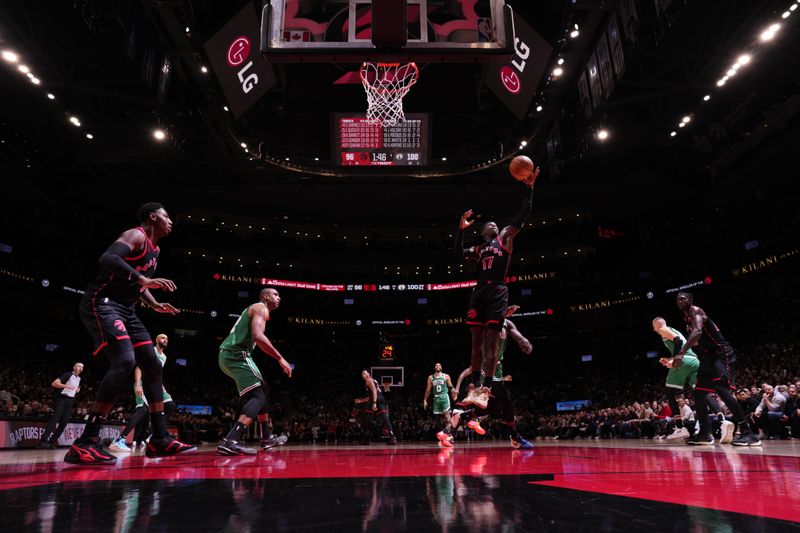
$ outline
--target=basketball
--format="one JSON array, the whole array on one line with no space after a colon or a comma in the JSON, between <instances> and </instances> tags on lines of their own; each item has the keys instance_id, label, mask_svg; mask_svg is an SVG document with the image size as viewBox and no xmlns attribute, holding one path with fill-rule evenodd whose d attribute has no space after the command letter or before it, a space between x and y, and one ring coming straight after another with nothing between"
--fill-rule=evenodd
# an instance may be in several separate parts
<instances>
[{"instance_id":1,"label":"basketball","mask_svg":"<svg viewBox=\"0 0 800 533\"><path fill-rule=\"evenodd\" d=\"M527 180L531 175L534 169L534 165L531 159L526 156L518 156L513 158L508 169L515 180L522 181Z\"/></svg>"}]
</instances>

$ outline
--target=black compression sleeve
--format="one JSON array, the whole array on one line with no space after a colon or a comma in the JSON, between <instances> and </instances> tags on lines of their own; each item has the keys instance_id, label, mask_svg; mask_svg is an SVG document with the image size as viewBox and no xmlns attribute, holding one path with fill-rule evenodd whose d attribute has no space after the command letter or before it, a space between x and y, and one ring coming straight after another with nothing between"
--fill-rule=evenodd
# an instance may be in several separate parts
<instances>
[{"instance_id":1,"label":"black compression sleeve","mask_svg":"<svg viewBox=\"0 0 800 533\"><path fill-rule=\"evenodd\" d=\"M524 200L522 208L512 220L510 226L514 227L521 231L532 211L533 191L533 187L529 187L529 191Z\"/></svg>"},{"instance_id":2,"label":"black compression sleeve","mask_svg":"<svg viewBox=\"0 0 800 533\"><path fill-rule=\"evenodd\" d=\"M675 346L675 352L673 353L678 353L683 345L684 343L680 336L676 336L674 339L672 339Z\"/></svg>"},{"instance_id":3,"label":"black compression sleeve","mask_svg":"<svg viewBox=\"0 0 800 533\"><path fill-rule=\"evenodd\" d=\"M138 281L143 276L124 261L124 257L131 253L130 247L122 242L116 241L101 255L99 263L105 268L116 274L123 276L134 281Z\"/></svg>"}]
</instances>

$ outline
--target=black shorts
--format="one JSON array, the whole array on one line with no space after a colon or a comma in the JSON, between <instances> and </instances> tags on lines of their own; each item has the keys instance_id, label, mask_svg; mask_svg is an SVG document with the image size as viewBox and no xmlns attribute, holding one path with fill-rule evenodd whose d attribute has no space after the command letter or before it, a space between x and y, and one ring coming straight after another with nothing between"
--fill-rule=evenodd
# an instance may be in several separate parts
<instances>
[{"instance_id":1,"label":"black shorts","mask_svg":"<svg viewBox=\"0 0 800 533\"><path fill-rule=\"evenodd\" d=\"M106 298L94 298L87 294L81 301L79 310L81 319L92 340L93 346L93 355L97 356L106 349L114 350L106 355L114 353L128 343L133 348L153 343L149 333L136 314L133 305L123 305Z\"/></svg>"},{"instance_id":2,"label":"black shorts","mask_svg":"<svg viewBox=\"0 0 800 533\"><path fill-rule=\"evenodd\" d=\"M731 389L735 389L734 365L735 365L735 353L732 347L726 346L715 352L698 352L698 356L700 363L697 379L696 389L713 392L717 386L727 387Z\"/></svg>"},{"instance_id":3,"label":"black shorts","mask_svg":"<svg viewBox=\"0 0 800 533\"><path fill-rule=\"evenodd\" d=\"M506 285L502 284L494 284L484 283L476 286L473 290L470 297L469 307L465 323L471 327L488 327L496 329L501 329L504 323L508 304L508 289Z\"/></svg>"},{"instance_id":4,"label":"black shorts","mask_svg":"<svg viewBox=\"0 0 800 533\"><path fill-rule=\"evenodd\" d=\"M384 396L379 396L377 402L377 411L372 411L371 407L373 402L369 402L363 405L367 406L363 409L364 415L371 415L378 416L386 412L388 413L388 407L385 400Z\"/></svg>"}]
</instances>

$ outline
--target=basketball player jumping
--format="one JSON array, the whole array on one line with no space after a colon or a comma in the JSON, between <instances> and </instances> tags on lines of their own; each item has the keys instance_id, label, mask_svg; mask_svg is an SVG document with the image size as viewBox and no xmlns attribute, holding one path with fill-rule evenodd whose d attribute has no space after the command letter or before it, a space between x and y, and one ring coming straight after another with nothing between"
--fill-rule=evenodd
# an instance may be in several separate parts
<instances>
[{"instance_id":1,"label":"basketball player jumping","mask_svg":"<svg viewBox=\"0 0 800 533\"><path fill-rule=\"evenodd\" d=\"M432 390L433 392L433 402L432 407L434 415L441 415L446 425L450 419L450 394L454 389L449 375L443 372L441 363L436 363L434 367L434 373L428 377L426 389L422 407L427 411L428 401Z\"/></svg>"},{"instance_id":2,"label":"basketball player jumping","mask_svg":"<svg viewBox=\"0 0 800 533\"><path fill-rule=\"evenodd\" d=\"M267 406L268 387L259 369L251 357L252 352L257 345L263 352L277 360L283 371L290 378L292 374L292 366L288 363L265 335L266 322L270 320L270 312L278 308L281 300L277 290L265 287L259 294L259 302L251 305L243 312L220 347L218 362L221 369L225 374L235 381L239 396L247 400L238 420L228 434L220 441L216 452L221 455L256 455L257 449L242 446L240 442L244 434L254 419L258 418L261 435L261 448L265 451L278 444L283 444L287 440L285 436L272 437L269 425Z\"/></svg>"},{"instance_id":3,"label":"basketball player jumping","mask_svg":"<svg viewBox=\"0 0 800 533\"><path fill-rule=\"evenodd\" d=\"M735 356L734 350L721 334L720 330L703 309L693 304L693 294L686 292L678 292L676 299L677 306L683 313L689 335L686 341L674 356L673 365L679 369L684 362L684 358L692 347L696 346L700 362L695 393L695 406L700 427L699 433L686 440L689 445L714 445L714 438L710 431L707 398L709 392L716 392L734 416L734 424L740 429L740 436L732 440L734 446L757 446L761 444L757 436L753 434L746 420L741 406L731 393L730 389L735 388L734 370Z\"/></svg>"},{"instance_id":4,"label":"basketball player jumping","mask_svg":"<svg viewBox=\"0 0 800 533\"><path fill-rule=\"evenodd\" d=\"M486 410L480 408L477 404L470 409L460 410L454 410L451 420L437 436L442 446L452 446L451 434L463 423L480 435L485 434L485 430L481 427L478 419L488 414L501 418L503 424L509 427L511 447L522 449L532 449L533 445L521 436L517 430L510 392L505 384L512 376L504 376L503 363L504 353L506 349L508 337L514 340L523 353L530 355L532 351L532 344L517 328L509 318L518 310L519 306L514 305L508 307L500 334L498 360L492 380L493 384L492 391ZM469 376L472 369L468 367L460 374L454 391L457 396L463 380Z\"/></svg>"},{"instance_id":5,"label":"basketball player jumping","mask_svg":"<svg viewBox=\"0 0 800 533\"><path fill-rule=\"evenodd\" d=\"M475 222L471 219L473 212L470 208L461 217L453 248L454 257L460 260L477 261L479 268L477 283L471 294L466 322L471 332L471 360L470 367L473 374L472 381L478 385L474 394L470 394L465 401L485 409L488 403L489 391L484 385L486 379L494 375L499 343L507 307L508 293L506 282L513 246L513 239L523 227L532 210L533 188L540 169L536 167L524 183L530 191L525 197L522 209L512 220L510 224L499 231L496 222L486 222L481 231L483 244L465 249L463 243L464 231ZM480 372L476 379L475 374Z\"/></svg>"},{"instance_id":6,"label":"basketball player jumping","mask_svg":"<svg viewBox=\"0 0 800 533\"><path fill-rule=\"evenodd\" d=\"M159 252L157 242L171 232L172 222L161 204L148 202L139 208L138 215L141 226L125 231L106 251L100 258L101 273L88 287L80 303L80 316L94 343L94 355L104 353L109 360L110 367L97 389L94 402L89 412L89 419L81 437L77 439L65 456L65 462L87 465L116 463L116 457L107 452L100 443L99 434L113 403L129 381L135 365L142 369L142 385L146 396L160 399L163 391L161 363L155 353L150 335L136 314L134 305L138 300L158 312L176 315L179 311L170 304L157 302L148 289L161 289L172 293L176 288L174 281L162 278L150 278L156 269ZM153 401L149 407L153 434L145 452L148 457L174 455L194 448L168 436L163 401Z\"/></svg>"}]
</instances>

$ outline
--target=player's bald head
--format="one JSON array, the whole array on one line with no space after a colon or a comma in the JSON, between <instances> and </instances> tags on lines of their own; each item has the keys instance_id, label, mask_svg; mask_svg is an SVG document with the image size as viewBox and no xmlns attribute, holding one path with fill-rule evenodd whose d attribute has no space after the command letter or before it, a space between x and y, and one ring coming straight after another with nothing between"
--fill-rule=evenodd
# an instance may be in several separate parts
<instances>
[{"instance_id":1,"label":"player's bald head","mask_svg":"<svg viewBox=\"0 0 800 533\"><path fill-rule=\"evenodd\" d=\"M265 299L270 296L275 296L279 293L276 289L269 287L262 289L259 294L260 299Z\"/></svg>"}]
</instances>

